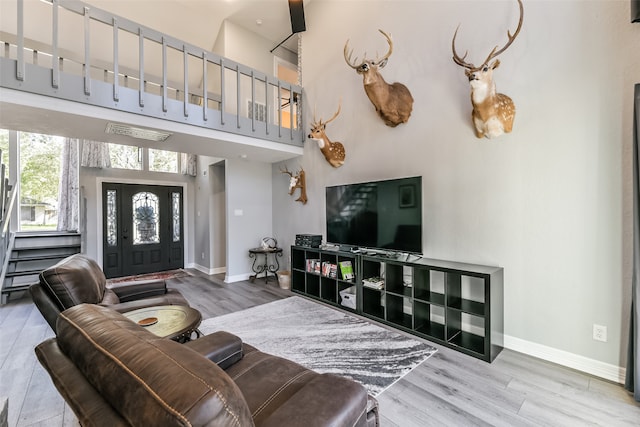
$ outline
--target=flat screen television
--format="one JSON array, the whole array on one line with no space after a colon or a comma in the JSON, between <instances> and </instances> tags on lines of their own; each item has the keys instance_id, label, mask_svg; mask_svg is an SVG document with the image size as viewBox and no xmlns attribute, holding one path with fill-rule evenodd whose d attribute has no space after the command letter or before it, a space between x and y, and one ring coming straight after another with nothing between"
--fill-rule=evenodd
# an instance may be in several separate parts
<instances>
[{"instance_id":1,"label":"flat screen television","mask_svg":"<svg viewBox=\"0 0 640 427\"><path fill-rule=\"evenodd\" d=\"M343 246L384 249L410 253L422 253L422 176L333 186L326 187L326 220L327 242Z\"/></svg>"}]
</instances>

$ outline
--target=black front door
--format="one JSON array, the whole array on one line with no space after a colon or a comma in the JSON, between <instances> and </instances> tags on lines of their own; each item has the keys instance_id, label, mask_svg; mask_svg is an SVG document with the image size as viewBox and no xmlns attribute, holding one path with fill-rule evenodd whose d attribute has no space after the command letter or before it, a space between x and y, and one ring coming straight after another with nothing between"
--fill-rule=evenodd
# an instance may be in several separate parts
<instances>
[{"instance_id":1,"label":"black front door","mask_svg":"<svg viewBox=\"0 0 640 427\"><path fill-rule=\"evenodd\" d=\"M131 184L103 183L103 268L107 278L156 272L184 267L183 250L183 200L182 187Z\"/></svg>"}]
</instances>

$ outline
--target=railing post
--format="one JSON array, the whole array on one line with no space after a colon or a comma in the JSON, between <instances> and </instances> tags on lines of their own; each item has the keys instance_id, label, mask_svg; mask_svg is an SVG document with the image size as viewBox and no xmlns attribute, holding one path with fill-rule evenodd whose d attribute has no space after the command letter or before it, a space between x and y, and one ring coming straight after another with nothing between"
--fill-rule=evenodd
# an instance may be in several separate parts
<instances>
[{"instance_id":1,"label":"railing post","mask_svg":"<svg viewBox=\"0 0 640 427\"><path fill-rule=\"evenodd\" d=\"M207 113L207 105L208 101L207 99L208 95L207 82L207 68L208 62L206 56L206 52L202 51L203 67L203 97L202 95L203 103L203 120L206 121L208 120Z\"/></svg>"},{"instance_id":2,"label":"railing post","mask_svg":"<svg viewBox=\"0 0 640 427\"><path fill-rule=\"evenodd\" d=\"M139 106L144 108L144 94L145 90L144 69L144 40L143 29L140 27L138 31L139 33Z\"/></svg>"},{"instance_id":3,"label":"railing post","mask_svg":"<svg viewBox=\"0 0 640 427\"><path fill-rule=\"evenodd\" d=\"M113 97L114 101L119 102L119 69L118 52L119 52L118 45L119 47L118 38L118 30L119 32L118 22L117 18L114 17L112 21L113 23L113 80Z\"/></svg>"},{"instance_id":4,"label":"railing post","mask_svg":"<svg viewBox=\"0 0 640 427\"><path fill-rule=\"evenodd\" d=\"M266 135L269 135L269 115L270 107L269 109L270 104L269 87L268 79L265 75L265 131Z\"/></svg>"},{"instance_id":5,"label":"railing post","mask_svg":"<svg viewBox=\"0 0 640 427\"><path fill-rule=\"evenodd\" d=\"M85 47L84 51L85 55L84 72L84 90L86 95L90 95L91 93L90 61L90 10L88 7L84 7L84 41Z\"/></svg>"},{"instance_id":6,"label":"railing post","mask_svg":"<svg viewBox=\"0 0 640 427\"><path fill-rule=\"evenodd\" d=\"M189 78L188 69L188 54L186 45L183 44L183 50L184 72L184 116L188 118L188 99L189 95L188 76Z\"/></svg>"},{"instance_id":7,"label":"railing post","mask_svg":"<svg viewBox=\"0 0 640 427\"><path fill-rule=\"evenodd\" d=\"M252 132L255 132L255 115L256 110L255 93L255 77L253 69L251 72L251 108L252 128ZM238 114L239 116L239 111Z\"/></svg>"},{"instance_id":8,"label":"railing post","mask_svg":"<svg viewBox=\"0 0 640 427\"><path fill-rule=\"evenodd\" d=\"M294 117L293 110L293 102L294 96L293 89L290 84L289 86L290 102L289 101L290 119L290 140L293 140L293 130L294 132L293 121Z\"/></svg>"},{"instance_id":9,"label":"railing post","mask_svg":"<svg viewBox=\"0 0 640 427\"><path fill-rule=\"evenodd\" d=\"M58 53L58 49L59 11L58 6L59 0L52 0L52 88L59 88L60 74L60 67Z\"/></svg>"},{"instance_id":10,"label":"railing post","mask_svg":"<svg viewBox=\"0 0 640 427\"><path fill-rule=\"evenodd\" d=\"M281 138L282 136L282 104L280 101L281 87L281 83L282 82L278 81L278 137Z\"/></svg>"},{"instance_id":11,"label":"railing post","mask_svg":"<svg viewBox=\"0 0 640 427\"><path fill-rule=\"evenodd\" d=\"M17 3L17 60L16 79L20 81L24 81L25 72L24 53L24 0L18 0Z\"/></svg>"},{"instance_id":12,"label":"railing post","mask_svg":"<svg viewBox=\"0 0 640 427\"><path fill-rule=\"evenodd\" d=\"M167 113L167 44L166 39L163 35L162 40L162 111Z\"/></svg>"},{"instance_id":13,"label":"railing post","mask_svg":"<svg viewBox=\"0 0 640 427\"><path fill-rule=\"evenodd\" d=\"M225 85L225 70L224 59L220 57L221 81L221 102L220 106L221 120L221 125L224 126L225 124L224 116L225 108L225 96L226 92Z\"/></svg>"},{"instance_id":14,"label":"railing post","mask_svg":"<svg viewBox=\"0 0 640 427\"><path fill-rule=\"evenodd\" d=\"M240 116L241 106L240 102L241 88L241 74L239 68L239 64L236 64L237 87L237 95L236 93L237 100L236 105L237 103L236 110L237 127L239 130L241 126L240 123Z\"/></svg>"}]
</instances>

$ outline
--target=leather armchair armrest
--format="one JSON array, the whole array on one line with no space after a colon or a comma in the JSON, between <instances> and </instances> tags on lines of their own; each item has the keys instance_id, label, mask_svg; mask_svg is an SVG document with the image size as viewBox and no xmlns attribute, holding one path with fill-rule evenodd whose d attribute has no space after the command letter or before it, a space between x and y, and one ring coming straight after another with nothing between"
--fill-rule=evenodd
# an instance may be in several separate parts
<instances>
[{"instance_id":1,"label":"leather armchair armrest","mask_svg":"<svg viewBox=\"0 0 640 427\"><path fill-rule=\"evenodd\" d=\"M116 283L107 283L105 287L111 290L117 295L121 303L154 296L163 295L167 292L166 282L163 280L155 280L146 280L126 282Z\"/></svg>"},{"instance_id":2,"label":"leather armchair armrest","mask_svg":"<svg viewBox=\"0 0 640 427\"><path fill-rule=\"evenodd\" d=\"M218 365L223 371L243 358L242 341L240 337L224 331L220 331L204 336L184 344L207 358Z\"/></svg>"}]
</instances>

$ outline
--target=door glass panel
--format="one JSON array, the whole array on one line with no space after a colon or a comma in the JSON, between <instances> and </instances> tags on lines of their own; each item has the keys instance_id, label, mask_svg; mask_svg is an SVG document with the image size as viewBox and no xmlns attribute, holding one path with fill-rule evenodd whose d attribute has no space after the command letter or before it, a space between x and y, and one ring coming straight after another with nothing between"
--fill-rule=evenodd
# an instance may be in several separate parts
<instances>
[{"instance_id":1,"label":"door glass panel","mask_svg":"<svg viewBox=\"0 0 640 427\"><path fill-rule=\"evenodd\" d=\"M172 192L172 222L173 238L173 242L180 242L180 224L181 220L180 215L180 209L181 205L180 200L180 192Z\"/></svg>"},{"instance_id":2,"label":"door glass panel","mask_svg":"<svg viewBox=\"0 0 640 427\"><path fill-rule=\"evenodd\" d=\"M107 203L106 201L107 208L107 242L108 246L117 246L117 218L116 195L116 190L107 190Z\"/></svg>"},{"instance_id":3,"label":"door glass panel","mask_svg":"<svg viewBox=\"0 0 640 427\"><path fill-rule=\"evenodd\" d=\"M150 244L160 243L159 228L159 209L158 198L155 194L148 192L140 192L133 195L132 199L133 213L133 245Z\"/></svg>"}]
</instances>

